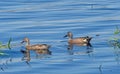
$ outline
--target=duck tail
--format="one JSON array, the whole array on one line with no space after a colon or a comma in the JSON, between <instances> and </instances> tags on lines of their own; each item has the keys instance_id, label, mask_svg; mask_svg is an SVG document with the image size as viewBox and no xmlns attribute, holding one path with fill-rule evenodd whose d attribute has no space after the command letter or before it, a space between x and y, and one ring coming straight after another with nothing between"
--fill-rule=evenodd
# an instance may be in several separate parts
<instances>
[{"instance_id":1,"label":"duck tail","mask_svg":"<svg viewBox=\"0 0 120 74\"><path fill-rule=\"evenodd\" d=\"M50 46L52 45L48 45L48 48L52 47Z\"/></svg>"},{"instance_id":2,"label":"duck tail","mask_svg":"<svg viewBox=\"0 0 120 74\"><path fill-rule=\"evenodd\" d=\"M91 37L87 36L88 43L90 43L90 42L93 37Z\"/></svg>"}]
</instances>

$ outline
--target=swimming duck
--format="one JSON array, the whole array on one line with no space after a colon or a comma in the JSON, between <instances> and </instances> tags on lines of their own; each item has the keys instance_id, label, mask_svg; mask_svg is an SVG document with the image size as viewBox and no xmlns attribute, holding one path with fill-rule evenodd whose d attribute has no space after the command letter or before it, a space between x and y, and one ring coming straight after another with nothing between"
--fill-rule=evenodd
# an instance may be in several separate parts
<instances>
[{"instance_id":1,"label":"swimming duck","mask_svg":"<svg viewBox=\"0 0 120 74\"><path fill-rule=\"evenodd\" d=\"M71 44L77 44L90 43L90 42L92 38L93 37L85 36L87 37L83 37L73 38L73 34L71 32L67 32L67 34L63 37L68 37L68 43Z\"/></svg>"},{"instance_id":2,"label":"swimming duck","mask_svg":"<svg viewBox=\"0 0 120 74\"><path fill-rule=\"evenodd\" d=\"M40 44L30 45L30 41L29 38L25 37L21 43L27 42L26 43L26 49L31 50L48 50L50 47L50 45L44 44Z\"/></svg>"}]
</instances>

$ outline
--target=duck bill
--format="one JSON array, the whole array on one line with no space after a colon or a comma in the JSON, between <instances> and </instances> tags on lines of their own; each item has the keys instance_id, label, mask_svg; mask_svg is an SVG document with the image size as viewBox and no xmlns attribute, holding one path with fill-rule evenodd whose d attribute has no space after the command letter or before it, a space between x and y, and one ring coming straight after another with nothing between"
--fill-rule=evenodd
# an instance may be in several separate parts
<instances>
[{"instance_id":1,"label":"duck bill","mask_svg":"<svg viewBox=\"0 0 120 74\"><path fill-rule=\"evenodd\" d=\"M25 42L23 41L20 43L23 44Z\"/></svg>"},{"instance_id":2,"label":"duck bill","mask_svg":"<svg viewBox=\"0 0 120 74\"><path fill-rule=\"evenodd\" d=\"M63 37L66 38L68 36L66 35Z\"/></svg>"}]
</instances>

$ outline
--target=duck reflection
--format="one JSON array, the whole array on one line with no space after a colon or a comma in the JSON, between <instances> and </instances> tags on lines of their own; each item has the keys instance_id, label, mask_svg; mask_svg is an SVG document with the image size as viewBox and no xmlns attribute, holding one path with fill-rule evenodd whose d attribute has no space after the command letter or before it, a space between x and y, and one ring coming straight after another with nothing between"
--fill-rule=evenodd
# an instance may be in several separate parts
<instances>
[{"instance_id":1,"label":"duck reflection","mask_svg":"<svg viewBox=\"0 0 120 74\"><path fill-rule=\"evenodd\" d=\"M92 52L93 52L93 48L91 44L92 43L85 43L73 44L69 43L67 48L68 52L70 55L79 54L88 54ZM85 47L86 47L87 50L84 52L74 52L73 50L74 46Z\"/></svg>"},{"instance_id":2,"label":"duck reflection","mask_svg":"<svg viewBox=\"0 0 120 74\"><path fill-rule=\"evenodd\" d=\"M69 43L68 46L68 48L66 49L71 50L73 49L73 46L86 46L88 50L89 49L93 47L92 46L91 43L83 43L75 44Z\"/></svg>"},{"instance_id":3,"label":"duck reflection","mask_svg":"<svg viewBox=\"0 0 120 74\"><path fill-rule=\"evenodd\" d=\"M22 60L30 61L31 57L30 59L30 50L21 50L23 49L20 50L23 54Z\"/></svg>"},{"instance_id":4,"label":"duck reflection","mask_svg":"<svg viewBox=\"0 0 120 74\"><path fill-rule=\"evenodd\" d=\"M43 49L45 50L34 50L37 58L38 57L41 55L51 55L51 51L47 49ZM22 60L26 60L28 63L31 59L30 55L30 51L33 51L31 50L25 49L27 50L21 50L22 54L23 52L23 56Z\"/></svg>"}]
</instances>

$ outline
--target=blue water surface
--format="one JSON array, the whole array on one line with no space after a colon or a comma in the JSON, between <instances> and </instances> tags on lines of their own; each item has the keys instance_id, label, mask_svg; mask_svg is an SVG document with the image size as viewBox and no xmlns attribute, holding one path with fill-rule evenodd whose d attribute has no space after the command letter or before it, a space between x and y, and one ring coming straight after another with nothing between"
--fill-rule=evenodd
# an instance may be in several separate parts
<instances>
[{"instance_id":1,"label":"blue water surface","mask_svg":"<svg viewBox=\"0 0 120 74\"><path fill-rule=\"evenodd\" d=\"M9 38L12 38L11 46L12 44L18 45L11 48L13 49L10 50L6 48L7 49L0 49L1 51L6 53L7 55L0 56L0 74L10 74L8 73L15 74L120 74L120 55L119 50L115 50L114 48L110 46L108 42L113 35L114 29L115 31L116 26L119 26L120 22L120 1L118 0L0 0L0 41L4 43L5 44L8 42ZM51 45L50 51L52 52L52 55L40 55L38 58L33 50L30 55L31 59L28 63L26 60L22 60L23 56L23 54L19 51L25 47L21 46L20 43L24 37L28 37L30 40L32 45L33 44L47 44ZM94 38L91 41L92 48L90 49L91 53L85 53L89 51L85 46L74 46L73 50L67 50L67 39L62 37L69 31L71 31L74 35L74 37L90 36ZM100 36L95 36L98 35Z\"/></svg>"}]
</instances>

